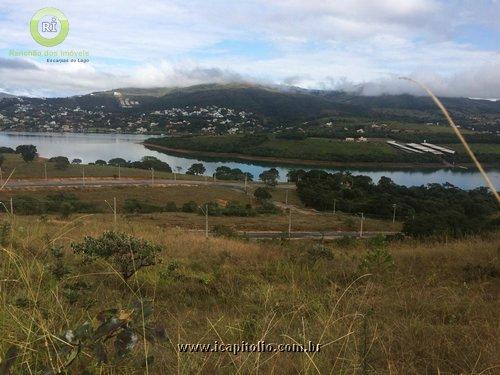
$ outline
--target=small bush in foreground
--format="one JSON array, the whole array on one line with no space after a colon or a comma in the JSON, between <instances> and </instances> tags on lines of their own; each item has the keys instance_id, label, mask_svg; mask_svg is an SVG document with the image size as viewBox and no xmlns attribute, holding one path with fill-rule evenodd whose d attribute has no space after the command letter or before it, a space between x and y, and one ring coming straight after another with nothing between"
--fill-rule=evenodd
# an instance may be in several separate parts
<instances>
[{"instance_id":1,"label":"small bush in foreground","mask_svg":"<svg viewBox=\"0 0 500 375\"><path fill-rule=\"evenodd\" d=\"M136 238L130 235L111 231L107 231L101 236L97 238L86 236L82 243L72 243L71 246L75 253L84 255L89 260L99 258L109 260L121 273L125 280L131 277L140 268L156 264L157 262L157 255L162 248L145 240Z\"/></svg>"}]
</instances>

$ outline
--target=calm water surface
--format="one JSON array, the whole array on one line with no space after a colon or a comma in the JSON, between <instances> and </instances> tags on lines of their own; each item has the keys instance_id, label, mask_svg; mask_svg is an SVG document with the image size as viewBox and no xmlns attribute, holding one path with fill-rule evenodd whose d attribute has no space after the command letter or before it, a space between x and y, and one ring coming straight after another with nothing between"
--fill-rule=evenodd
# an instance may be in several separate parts
<instances>
[{"instance_id":1,"label":"calm water surface","mask_svg":"<svg viewBox=\"0 0 500 375\"><path fill-rule=\"evenodd\" d=\"M112 158L119 157L132 161L138 160L144 156L154 156L166 162L173 168L180 167L184 172L192 163L202 162L207 170L206 175L212 175L217 167L224 165L234 168L239 168L243 171L252 173L256 178L262 171L271 167L275 167L279 170L281 181L285 180L287 171L300 166L273 164L258 162L226 160L222 159L206 159L198 157L171 155L147 149L140 142L152 136L134 135L55 133L10 133L0 132L0 146L15 147L21 144L32 144L36 146L40 155L44 157L67 156L70 160L74 158L80 158L84 163L93 162L98 159L108 160ZM408 186L419 185L431 183L443 183L447 182L465 189L470 189L485 185L480 175L476 170L415 170L371 169L367 170L347 168L329 169L331 168L320 168L330 172L342 170L357 174L369 175L375 182L382 176L390 177L396 183ZM488 171L491 178L497 189L500 185L500 169ZM311 169L311 166L302 166L303 169Z\"/></svg>"}]
</instances>

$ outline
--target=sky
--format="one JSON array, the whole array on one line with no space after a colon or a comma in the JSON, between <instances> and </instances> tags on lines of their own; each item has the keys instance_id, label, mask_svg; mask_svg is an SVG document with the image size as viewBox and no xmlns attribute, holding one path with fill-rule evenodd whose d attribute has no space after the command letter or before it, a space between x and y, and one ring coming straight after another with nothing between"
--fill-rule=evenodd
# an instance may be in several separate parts
<instances>
[{"instance_id":1,"label":"sky","mask_svg":"<svg viewBox=\"0 0 500 375\"><path fill-rule=\"evenodd\" d=\"M420 88L397 78L404 75L427 83L439 95L500 99L500 0L190 0L81 0L75 1L1 0L0 5L0 91L28 96L66 96L123 87L187 86L196 84L238 82L296 86L306 88L354 91L366 95L409 93L420 94ZM48 48L38 45L30 35L28 24L37 10L48 6L57 8L68 17L70 28L68 36L59 46ZM9 57L10 50L87 50L90 55L89 62L53 63L41 58Z\"/></svg>"}]
</instances>

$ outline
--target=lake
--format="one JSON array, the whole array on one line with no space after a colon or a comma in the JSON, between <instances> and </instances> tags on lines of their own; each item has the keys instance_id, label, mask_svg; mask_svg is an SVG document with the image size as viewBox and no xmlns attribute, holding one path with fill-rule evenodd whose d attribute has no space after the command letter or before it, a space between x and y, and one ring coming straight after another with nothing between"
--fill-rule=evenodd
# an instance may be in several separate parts
<instances>
[{"instance_id":1,"label":"lake","mask_svg":"<svg viewBox=\"0 0 500 375\"><path fill-rule=\"evenodd\" d=\"M207 170L206 175L212 175L217 167L224 165L234 168L239 168L245 172L250 172L256 179L263 170L275 167L280 171L280 181L286 180L286 174L288 170L296 168L311 169L311 166L300 166L272 164L262 162L240 161L197 157L172 155L151 150L144 147L141 142L150 137L145 135L107 134L48 133L16 133L0 132L0 146L10 147L14 148L21 144L32 144L36 146L40 155L44 157L65 156L71 160L79 157L84 163L93 162L98 159L108 160L117 157L132 161L138 160L145 156L154 156L166 162L174 169L178 167L184 172L192 164L196 162L202 162ZM354 174L368 175L375 181L384 176L388 177L398 184L409 186L433 183L444 183L448 182L464 189L470 189L485 185L479 173L475 170L426 169L422 170L368 169L350 168L321 168L321 169L332 172L337 171L349 171ZM496 187L500 186L500 169L488 170L490 178Z\"/></svg>"}]
</instances>

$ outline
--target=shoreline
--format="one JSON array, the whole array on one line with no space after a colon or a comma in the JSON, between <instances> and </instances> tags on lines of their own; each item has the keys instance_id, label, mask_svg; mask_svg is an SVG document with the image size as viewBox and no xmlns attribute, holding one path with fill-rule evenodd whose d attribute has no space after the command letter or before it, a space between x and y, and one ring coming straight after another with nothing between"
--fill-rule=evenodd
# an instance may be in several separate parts
<instances>
[{"instance_id":1,"label":"shoreline","mask_svg":"<svg viewBox=\"0 0 500 375\"><path fill-rule=\"evenodd\" d=\"M221 153L215 152L179 149L142 142L145 147L158 151L167 151L174 154L216 158L226 158L243 161L248 161L296 165L307 167L314 166L322 167L353 168L372 168L376 169L382 167L389 169L403 169L407 170L414 169L433 169L437 170L446 169L454 169L467 170L475 165L471 163L463 164L460 166L451 167L444 164L414 163L395 163L373 162L359 162L351 163L317 160L311 160L293 159L250 155L234 153ZM500 165L491 165L485 164L484 168L500 168Z\"/></svg>"}]
</instances>

